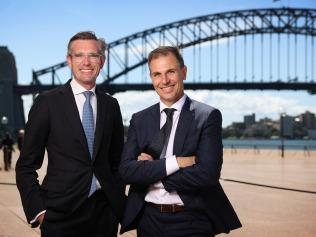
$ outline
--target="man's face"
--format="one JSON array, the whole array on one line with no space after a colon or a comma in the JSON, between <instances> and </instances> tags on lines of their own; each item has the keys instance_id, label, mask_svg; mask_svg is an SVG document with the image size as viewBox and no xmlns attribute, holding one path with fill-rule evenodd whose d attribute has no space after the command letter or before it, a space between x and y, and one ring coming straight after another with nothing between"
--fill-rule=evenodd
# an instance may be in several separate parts
<instances>
[{"instance_id":1,"label":"man's face","mask_svg":"<svg viewBox=\"0 0 316 237\"><path fill-rule=\"evenodd\" d=\"M95 84L100 71L104 64L105 59L99 53L99 45L98 41L94 40L76 40L71 43L70 53L67 57L68 64L71 69L75 79L81 85L87 89L91 89Z\"/></svg>"},{"instance_id":2,"label":"man's face","mask_svg":"<svg viewBox=\"0 0 316 237\"><path fill-rule=\"evenodd\" d=\"M166 55L161 55L156 58L152 59L149 66L150 70L150 74L152 81L154 87L162 102L169 107L176 102L183 96L184 92L184 87L183 82L186 78L187 69L186 66L181 68L176 58L173 54L170 53Z\"/></svg>"}]
</instances>

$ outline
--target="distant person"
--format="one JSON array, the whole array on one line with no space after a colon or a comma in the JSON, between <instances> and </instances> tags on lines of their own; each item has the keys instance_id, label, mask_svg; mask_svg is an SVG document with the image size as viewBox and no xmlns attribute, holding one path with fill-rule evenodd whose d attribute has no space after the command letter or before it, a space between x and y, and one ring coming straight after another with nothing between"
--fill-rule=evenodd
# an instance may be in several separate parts
<instances>
[{"instance_id":1,"label":"distant person","mask_svg":"<svg viewBox=\"0 0 316 237\"><path fill-rule=\"evenodd\" d=\"M237 150L233 144L231 144L231 153L237 153Z\"/></svg>"},{"instance_id":2,"label":"distant person","mask_svg":"<svg viewBox=\"0 0 316 237\"><path fill-rule=\"evenodd\" d=\"M164 236L173 237L177 236L186 237L196 236L203 237L209 237L222 232L226 233L241 226L240 222L221 186L219 181L222 164L223 148L221 134L221 128L222 118L219 110L191 99L184 92L184 86L183 82L186 78L187 68L184 64L183 59L177 48L168 46L163 46L154 50L149 54L148 61L152 82L155 89L160 98L160 102L133 115L130 124L127 140L124 149L120 166L120 173L125 181L131 184L124 216L121 228L121 233L136 228L138 237L160 237Z\"/></svg>"},{"instance_id":3,"label":"distant person","mask_svg":"<svg viewBox=\"0 0 316 237\"><path fill-rule=\"evenodd\" d=\"M21 152L23 144L24 138L24 130L22 129L20 130L19 131L17 139L17 145L20 152Z\"/></svg>"},{"instance_id":4,"label":"distant person","mask_svg":"<svg viewBox=\"0 0 316 237\"><path fill-rule=\"evenodd\" d=\"M11 169L12 157L12 152L15 151L13 145L14 145L14 141L11 136L9 132L6 132L4 137L1 143L1 146L3 151L4 165L4 169L5 171L9 171Z\"/></svg>"},{"instance_id":5,"label":"distant person","mask_svg":"<svg viewBox=\"0 0 316 237\"><path fill-rule=\"evenodd\" d=\"M125 187L118 174L118 170L124 141L122 117L117 100L96 88L96 80L105 61L106 44L104 40L95 36L94 32L78 32L71 38L68 44L67 62L72 72L73 77L64 85L58 88L39 95L34 102L29 114L22 151L16 166L16 179L27 221L34 227L40 225L41 237L74 237L83 236L87 237L104 236L116 237L123 209L125 197ZM45 149L47 150L48 162L47 172L41 185L38 180L36 170L41 167L44 159Z\"/></svg>"},{"instance_id":6,"label":"distant person","mask_svg":"<svg viewBox=\"0 0 316 237\"><path fill-rule=\"evenodd\" d=\"M308 156L309 157L310 156L310 152L307 146L305 144L304 146L304 156Z\"/></svg>"},{"instance_id":7,"label":"distant person","mask_svg":"<svg viewBox=\"0 0 316 237\"><path fill-rule=\"evenodd\" d=\"M255 145L253 146L254 152L254 154L260 154L260 151L257 145Z\"/></svg>"}]
</instances>

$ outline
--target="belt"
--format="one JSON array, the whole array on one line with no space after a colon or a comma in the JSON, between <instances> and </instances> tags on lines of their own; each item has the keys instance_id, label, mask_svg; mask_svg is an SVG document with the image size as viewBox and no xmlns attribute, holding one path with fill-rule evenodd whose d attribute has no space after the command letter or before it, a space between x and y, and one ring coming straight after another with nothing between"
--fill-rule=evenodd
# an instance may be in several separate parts
<instances>
[{"instance_id":1,"label":"belt","mask_svg":"<svg viewBox=\"0 0 316 237\"><path fill-rule=\"evenodd\" d=\"M157 209L162 213L172 213L179 212L184 210L184 206L179 205L175 204L157 204L149 202L147 202L147 204Z\"/></svg>"}]
</instances>

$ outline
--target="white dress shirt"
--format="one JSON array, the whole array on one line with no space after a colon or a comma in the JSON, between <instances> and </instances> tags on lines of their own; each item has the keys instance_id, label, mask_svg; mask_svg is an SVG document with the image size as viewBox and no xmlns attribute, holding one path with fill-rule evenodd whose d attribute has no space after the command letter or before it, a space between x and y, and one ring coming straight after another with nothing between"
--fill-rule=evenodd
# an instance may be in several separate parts
<instances>
[{"instance_id":1,"label":"white dress shirt","mask_svg":"<svg viewBox=\"0 0 316 237\"><path fill-rule=\"evenodd\" d=\"M166 171L168 176L174 173L179 170L179 167L174 154L173 156L173 150L175 134L179 119L181 111L186 99L186 95L183 95L179 100L170 107L176 109L173 114L172 126L168 143L166 151ZM145 197L145 201L154 203L159 204L174 204L183 205L183 203L176 191L172 192L167 192L164 187L161 181L149 186L149 191ZM166 121L167 117L163 110L164 109L169 107L164 104L160 100L160 128L162 128Z\"/></svg>"}]
</instances>

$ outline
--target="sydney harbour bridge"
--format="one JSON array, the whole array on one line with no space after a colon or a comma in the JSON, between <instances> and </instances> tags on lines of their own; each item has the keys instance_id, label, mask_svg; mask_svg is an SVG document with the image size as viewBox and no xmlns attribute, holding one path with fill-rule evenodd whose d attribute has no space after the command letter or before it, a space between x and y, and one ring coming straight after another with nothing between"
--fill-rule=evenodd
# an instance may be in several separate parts
<instances>
[{"instance_id":1,"label":"sydney harbour bridge","mask_svg":"<svg viewBox=\"0 0 316 237\"><path fill-rule=\"evenodd\" d=\"M147 70L147 54L159 45L175 45L181 49L190 72L189 77L185 84L186 89L208 89L212 90L223 89L257 89L264 90L268 89L285 90L305 90L316 94L315 64L316 9L273 8L269 9L258 9L227 12L196 17L178 21L148 29L125 37L109 43L107 63L102 74L102 82L98 84L107 92L112 94L116 92L131 90L152 90ZM15 86L15 92L21 94L34 93L54 87L65 81L60 79L59 72L67 66L66 61L52 66L33 72L32 84L28 86Z\"/></svg>"},{"instance_id":2,"label":"sydney harbour bridge","mask_svg":"<svg viewBox=\"0 0 316 237\"><path fill-rule=\"evenodd\" d=\"M316 62L316 38L316 9L282 8L269 8L267 9L254 9L219 13L190 18L151 28L122 38L108 44L106 64L101 72L101 76L98 80L98 85L106 92L111 94L131 90L136 90L140 91L153 89L148 75L147 58L149 52L160 45L171 45L178 46L181 50L188 68L188 77L185 83L185 89L228 90L305 90L312 94L316 94L316 82L315 78ZM26 94L36 94L55 87L66 82L71 75L66 62L62 62L34 72L29 85L20 85L15 83L12 87L14 95L20 97Z\"/></svg>"}]
</instances>

